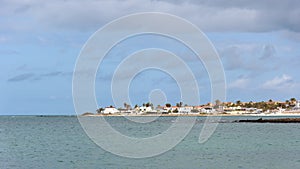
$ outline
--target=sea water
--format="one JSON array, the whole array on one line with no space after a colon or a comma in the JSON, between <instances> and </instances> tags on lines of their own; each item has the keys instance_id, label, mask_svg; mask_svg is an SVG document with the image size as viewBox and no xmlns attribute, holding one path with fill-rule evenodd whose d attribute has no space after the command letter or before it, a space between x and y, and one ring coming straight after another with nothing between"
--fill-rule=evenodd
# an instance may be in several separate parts
<instances>
[{"instance_id":1,"label":"sea water","mask_svg":"<svg viewBox=\"0 0 300 169\"><path fill-rule=\"evenodd\" d=\"M258 117L222 117L222 123L220 123L211 138L203 144L198 143L199 134L202 128L205 117L197 117L197 121L188 136L174 148L160 155L154 157L139 159L134 159L122 157L107 152L95 144L85 133L76 117L58 116L49 117L27 116L0 116L0 169L31 168L61 169L74 168L82 169L105 168L127 168L131 169L150 168L176 169L187 168L191 169L196 168L205 168L209 169L216 168L257 168L280 169L300 168L300 124L294 123L277 124L267 123L233 123L234 120L241 119L260 118ZM176 117L161 117L155 121L145 124L133 123L122 117L106 117L107 121L117 130L129 136L140 137L149 137L159 134L168 128Z\"/></svg>"}]
</instances>

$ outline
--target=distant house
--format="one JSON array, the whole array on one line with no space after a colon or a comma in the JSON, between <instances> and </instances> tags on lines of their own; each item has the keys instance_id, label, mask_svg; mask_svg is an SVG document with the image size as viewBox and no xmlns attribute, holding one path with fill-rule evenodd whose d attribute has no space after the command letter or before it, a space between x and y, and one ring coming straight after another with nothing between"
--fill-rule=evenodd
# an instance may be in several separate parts
<instances>
[{"instance_id":1,"label":"distant house","mask_svg":"<svg viewBox=\"0 0 300 169\"><path fill-rule=\"evenodd\" d=\"M246 108L244 108L240 106L235 106L237 107L227 107L223 109L225 113L230 114L245 114L246 112Z\"/></svg>"},{"instance_id":2,"label":"distant house","mask_svg":"<svg viewBox=\"0 0 300 169\"><path fill-rule=\"evenodd\" d=\"M166 113L171 112L171 107L166 107L166 105L163 109L163 112L168 112Z\"/></svg>"},{"instance_id":3,"label":"distant house","mask_svg":"<svg viewBox=\"0 0 300 169\"><path fill-rule=\"evenodd\" d=\"M197 114L201 113L202 108L203 110L202 106L193 106L193 107L190 112L192 114Z\"/></svg>"},{"instance_id":4,"label":"distant house","mask_svg":"<svg viewBox=\"0 0 300 169\"><path fill-rule=\"evenodd\" d=\"M204 108L201 106L194 106L193 109L200 111Z\"/></svg>"},{"instance_id":5,"label":"distant house","mask_svg":"<svg viewBox=\"0 0 300 169\"><path fill-rule=\"evenodd\" d=\"M114 114L119 113L121 112L117 109L113 107L107 107L103 110L103 114Z\"/></svg>"},{"instance_id":6,"label":"distant house","mask_svg":"<svg viewBox=\"0 0 300 169\"><path fill-rule=\"evenodd\" d=\"M138 111L144 113L145 112L149 112L153 111L152 107L148 106L149 107L143 106L142 106L138 108L140 110Z\"/></svg>"},{"instance_id":7,"label":"distant house","mask_svg":"<svg viewBox=\"0 0 300 169\"><path fill-rule=\"evenodd\" d=\"M157 106L155 110L156 110L157 113L167 113L167 112L164 108L164 106Z\"/></svg>"},{"instance_id":8,"label":"distant house","mask_svg":"<svg viewBox=\"0 0 300 169\"><path fill-rule=\"evenodd\" d=\"M201 108L201 113L211 113L215 112L215 108L214 110L212 106L203 106L202 110Z\"/></svg>"},{"instance_id":9,"label":"distant house","mask_svg":"<svg viewBox=\"0 0 300 169\"><path fill-rule=\"evenodd\" d=\"M120 113L123 113L128 114L133 112L131 111L133 110L120 108L118 109Z\"/></svg>"},{"instance_id":10,"label":"distant house","mask_svg":"<svg viewBox=\"0 0 300 169\"><path fill-rule=\"evenodd\" d=\"M185 106L183 107L179 107L178 111L180 112L178 113L184 114L188 114L192 112L190 111L194 108L191 106Z\"/></svg>"},{"instance_id":11,"label":"distant house","mask_svg":"<svg viewBox=\"0 0 300 169\"><path fill-rule=\"evenodd\" d=\"M247 108L239 106L235 107L227 107L223 109L225 113L230 114L257 114L262 113L262 109L252 108Z\"/></svg>"},{"instance_id":12,"label":"distant house","mask_svg":"<svg viewBox=\"0 0 300 169\"><path fill-rule=\"evenodd\" d=\"M296 110L300 109L300 101L298 100L295 105L294 109L296 109Z\"/></svg>"}]
</instances>

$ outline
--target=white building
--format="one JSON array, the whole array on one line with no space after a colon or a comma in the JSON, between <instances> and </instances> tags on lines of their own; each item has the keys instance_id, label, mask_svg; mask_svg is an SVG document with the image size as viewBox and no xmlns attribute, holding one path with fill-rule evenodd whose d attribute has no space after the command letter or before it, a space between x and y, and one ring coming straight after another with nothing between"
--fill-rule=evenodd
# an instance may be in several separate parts
<instances>
[{"instance_id":1,"label":"white building","mask_svg":"<svg viewBox=\"0 0 300 169\"><path fill-rule=\"evenodd\" d=\"M294 108L295 109L300 109L300 100L298 100Z\"/></svg>"},{"instance_id":2,"label":"white building","mask_svg":"<svg viewBox=\"0 0 300 169\"><path fill-rule=\"evenodd\" d=\"M163 110L163 112L167 112L171 111L171 107L164 107Z\"/></svg>"},{"instance_id":3,"label":"white building","mask_svg":"<svg viewBox=\"0 0 300 169\"><path fill-rule=\"evenodd\" d=\"M213 107L209 106L204 106L201 110L200 112L203 113L213 113L217 110L213 109Z\"/></svg>"},{"instance_id":4,"label":"white building","mask_svg":"<svg viewBox=\"0 0 300 169\"><path fill-rule=\"evenodd\" d=\"M106 107L103 112L103 114L114 114L119 113L121 112L117 109L113 107Z\"/></svg>"},{"instance_id":5,"label":"white building","mask_svg":"<svg viewBox=\"0 0 300 169\"><path fill-rule=\"evenodd\" d=\"M188 114L192 112L190 111L194 108L191 106L185 106L183 107L179 107L178 111L180 112L178 113L184 114Z\"/></svg>"},{"instance_id":6,"label":"white building","mask_svg":"<svg viewBox=\"0 0 300 169\"><path fill-rule=\"evenodd\" d=\"M142 106L138 108L140 110L138 111L144 113L145 112L149 112L153 111L152 107L148 106L150 107Z\"/></svg>"}]
</instances>

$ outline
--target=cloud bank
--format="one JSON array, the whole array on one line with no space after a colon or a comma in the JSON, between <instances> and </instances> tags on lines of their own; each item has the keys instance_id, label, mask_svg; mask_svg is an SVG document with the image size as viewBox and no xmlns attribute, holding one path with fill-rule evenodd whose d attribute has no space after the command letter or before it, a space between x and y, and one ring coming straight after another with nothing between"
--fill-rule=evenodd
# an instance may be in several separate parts
<instances>
[{"instance_id":1,"label":"cloud bank","mask_svg":"<svg viewBox=\"0 0 300 169\"><path fill-rule=\"evenodd\" d=\"M179 1L161 0L163 1L151 0L128 0L122 1L118 0L102 1L91 0L83 1L79 0L65 1L58 0L48 1L29 0L25 1L11 0L5 0L1 2L0 13L2 17L8 18L17 17L15 18L29 17L33 19L27 20L18 19L16 23L8 19L1 25L0 29L5 30L29 30L38 28L60 30L73 30L80 31L93 30L97 29L105 23L124 15L139 12L145 12L150 11L171 13L185 18L196 24L205 31L230 31L253 32L260 32L284 30L292 32L300 32L300 24L299 20L300 16L300 1L288 0L283 1L279 0L270 1L264 0L244 1L234 0L229 2L225 0L201 0Z\"/></svg>"}]
</instances>

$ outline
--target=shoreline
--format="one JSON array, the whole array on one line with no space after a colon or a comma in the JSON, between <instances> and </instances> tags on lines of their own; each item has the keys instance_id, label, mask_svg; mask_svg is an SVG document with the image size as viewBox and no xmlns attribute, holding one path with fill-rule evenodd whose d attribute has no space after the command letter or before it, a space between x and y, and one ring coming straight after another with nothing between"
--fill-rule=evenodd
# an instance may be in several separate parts
<instances>
[{"instance_id":1,"label":"shoreline","mask_svg":"<svg viewBox=\"0 0 300 169\"><path fill-rule=\"evenodd\" d=\"M241 116L250 117L276 117L295 116L300 116L300 113L294 113L292 114L210 114L177 114L179 115L175 114L130 114L132 115L124 114L107 114L109 115L97 114L80 115L78 116L85 117L124 117L160 117L158 116L167 117L176 117L180 116L187 117L193 117L197 116L204 117L236 117Z\"/></svg>"}]
</instances>

